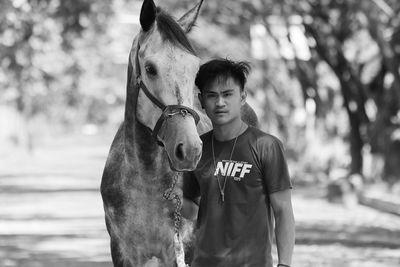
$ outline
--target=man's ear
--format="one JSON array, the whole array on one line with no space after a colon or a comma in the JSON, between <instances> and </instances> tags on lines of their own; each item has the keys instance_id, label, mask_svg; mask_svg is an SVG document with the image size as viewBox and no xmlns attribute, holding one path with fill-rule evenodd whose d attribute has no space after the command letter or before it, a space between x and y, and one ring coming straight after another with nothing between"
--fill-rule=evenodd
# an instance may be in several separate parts
<instances>
[{"instance_id":1,"label":"man's ear","mask_svg":"<svg viewBox=\"0 0 400 267\"><path fill-rule=\"evenodd\" d=\"M203 100L202 94L200 92L198 95L198 98L202 108L204 109Z\"/></svg>"},{"instance_id":2,"label":"man's ear","mask_svg":"<svg viewBox=\"0 0 400 267\"><path fill-rule=\"evenodd\" d=\"M241 93L241 105L244 105L246 102L247 96L247 92L244 88L243 91Z\"/></svg>"}]
</instances>

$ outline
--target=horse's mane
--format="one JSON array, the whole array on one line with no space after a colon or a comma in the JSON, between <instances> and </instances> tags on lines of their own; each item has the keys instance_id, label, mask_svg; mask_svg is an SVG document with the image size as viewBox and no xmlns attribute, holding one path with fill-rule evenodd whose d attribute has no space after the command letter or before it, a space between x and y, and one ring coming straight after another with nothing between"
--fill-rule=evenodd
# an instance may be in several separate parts
<instances>
[{"instance_id":1,"label":"horse's mane","mask_svg":"<svg viewBox=\"0 0 400 267\"><path fill-rule=\"evenodd\" d=\"M179 45L194 55L197 55L192 45L188 39L185 33L179 24L175 20L173 17L161 9L162 8L157 7L157 11L156 20L159 31L164 41L169 41L175 45Z\"/></svg>"}]
</instances>

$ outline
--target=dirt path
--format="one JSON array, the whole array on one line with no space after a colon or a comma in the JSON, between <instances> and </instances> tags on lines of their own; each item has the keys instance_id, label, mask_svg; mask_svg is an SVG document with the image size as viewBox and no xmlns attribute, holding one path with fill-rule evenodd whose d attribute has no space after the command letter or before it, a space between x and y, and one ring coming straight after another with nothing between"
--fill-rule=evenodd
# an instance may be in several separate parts
<instances>
[{"instance_id":1,"label":"dirt path","mask_svg":"<svg viewBox=\"0 0 400 267\"><path fill-rule=\"evenodd\" d=\"M373 209L355 204L347 207L340 204L332 204L320 197L325 194L323 189L315 187L310 189L300 188L294 191L293 201L296 219L296 244L293 266L330 266L369 267L400 266L400 217L380 212Z\"/></svg>"},{"instance_id":2,"label":"dirt path","mask_svg":"<svg viewBox=\"0 0 400 267\"><path fill-rule=\"evenodd\" d=\"M54 139L40 146L31 157L20 150L7 155L3 152L0 161L0 266L38 267L63 266L83 267L90 266L112 266L109 251L108 236L105 228L103 210L99 189L102 172L112 137L87 137L79 137Z\"/></svg>"},{"instance_id":3,"label":"dirt path","mask_svg":"<svg viewBox=\"0 0 400 267\"><path fill-rule=\"evenodd\" d=\"M103 137L75 137L54 139L41 145L32 157L20 151L0 151L0 266L37 267L93 267L112 266L109 252L108 237L104 223L102 203L99 191L100 180L106 157L112 139L111 135ZM316 188L297 188L294 192L293 197L297 226L297 243L292 266L342 266L367 267L400 266L400 217L379 212L369 208L357 205L350 207L328 203L321 198L324 189Z\"/></svg>"}]
</instances>

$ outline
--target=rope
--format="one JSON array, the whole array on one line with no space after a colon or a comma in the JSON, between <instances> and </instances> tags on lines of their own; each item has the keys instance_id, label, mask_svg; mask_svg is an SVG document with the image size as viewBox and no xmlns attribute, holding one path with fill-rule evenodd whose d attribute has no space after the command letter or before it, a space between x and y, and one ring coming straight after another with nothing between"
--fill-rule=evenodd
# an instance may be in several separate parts
<instances>
[{"instance_id":1,"label":"rope","mask_svg":"<svg viewBox=\"0 0 400 267\"><path fill-rule=\"evenodd\" d=\"M178 179L180 174L179 172L174 175L171 186L165 191L163 195L164 199L171 201L175 200L174 219L174 228L175 234L179 234L179 230L181 225L181 214L180 212L182 207L182 203L180 198L176 192L174 190Z\"/></svg>"},{"instance_id":2,"label":"rope","mask_svg":"<svg viewBox=\"0 0 400 267\"><path fill-rule=\"evenodd\" d=\"M177 265L179 267L187 267L184 260L184 251L183 244L180 238L179 231L181 224L182 220L181 213L182 203L180 198L178 194L174 190L181 172L176 172L174 175L171 186L165 191L163 195L164 199L171 201L175 200L174 219L174 247Z\"/></svg>"}]
</instances>

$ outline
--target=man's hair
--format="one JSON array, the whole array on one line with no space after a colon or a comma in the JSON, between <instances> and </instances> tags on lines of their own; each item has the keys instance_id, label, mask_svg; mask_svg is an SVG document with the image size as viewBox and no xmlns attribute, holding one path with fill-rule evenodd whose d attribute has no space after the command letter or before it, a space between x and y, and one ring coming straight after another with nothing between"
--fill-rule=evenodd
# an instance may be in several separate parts
<instances>
[{"instance_id":1,"label":"man's hair","mask_svg":"<svg viewBox=\"0 0 400 267\"><path fill-rule=\"evenodd\" d=\"M195 83L201 93L206 88L211 85L217 80L221 81L225 81L230 77L236 82L240 85L241 92L243 90L247 80L247 77L249 73L251 68L249 63L242 61L236 62L226 59L219 58L211 60L201 66L196 76Z\"/></svg>"}]
</instances>

